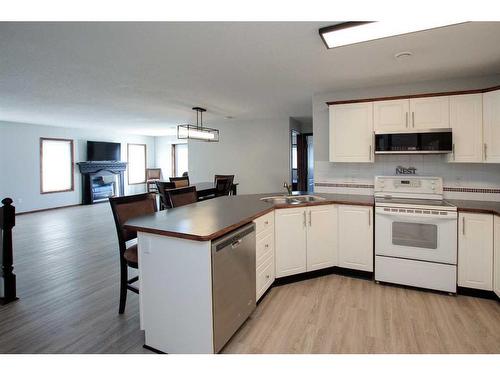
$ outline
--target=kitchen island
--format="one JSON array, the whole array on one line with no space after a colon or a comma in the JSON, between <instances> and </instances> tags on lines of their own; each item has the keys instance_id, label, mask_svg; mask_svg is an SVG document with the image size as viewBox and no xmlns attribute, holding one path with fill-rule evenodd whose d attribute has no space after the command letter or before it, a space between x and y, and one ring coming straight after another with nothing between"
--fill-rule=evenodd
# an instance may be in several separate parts
<instances>
[{"instance_id":1,"label":"kitchen island","mask_svg":"<svg viewBox=\"0 0 500 375\"><path fill-rule=\"evenodd\" d=\"M273 214L274 209L338 204L349 205L374 206L373 196L330 194L314 194L322 198L318 201L295 204L273 204L260 200L273 194L259 194L221 197L159 212L130 220L125 226L138 232L141 330L145 330L145 346L158 351L169 353L215 353L221 349L220 345L215 345L214 328L217 313L214 304L214 283L213 244L220 242L221 237L232 234L240 228L247 226L253 227L252 223L265 215ZM253 290L253 301L248 302L255 304L255 284ZM255 272L255 253L253 261L253 272ZM246 268L240 270L242 274L248 272ZM274 230L271 226L270 230L274 237Z\"/></svg>"}]
</instances>

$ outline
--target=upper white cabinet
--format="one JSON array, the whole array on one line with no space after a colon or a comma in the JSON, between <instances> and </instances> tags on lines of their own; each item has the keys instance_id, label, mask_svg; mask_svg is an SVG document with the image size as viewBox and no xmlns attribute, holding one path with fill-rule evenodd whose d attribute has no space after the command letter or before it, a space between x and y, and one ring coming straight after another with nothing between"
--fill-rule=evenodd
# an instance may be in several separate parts
<instances>
[{"instance_id":1,"label":"upper white cabinet","mask_svg":"<svg viewBox=\"0 0 500 375\"><path fill-rule=\"evenodd\" d=\"M483 124L484 136L483 155L485 162L494 163L500 163L500 90L483 93Z\"/></svg>"},{"instance_id":2,"label":"upper white cabinet","mask_svg":"<svg viewBox=\"0 0 500 375\"><path fill-rule=\"evenodd\" d=\"M322 205L309 207L280 209L275 212L276 268L276 278L324 268L336 265L337 249L337 233L336 229L337 217L337 208L333 205Z\"/></svg>"},{"instance_id":3,"label":"upper white cabinet","mask_svg":"<svg viewBox=\"0 0 500 375\"><path fill-rule=\"evenodd\" d=\"M386 131L389 132L409 129L410 124L409 105L409 100L407 99L397 100L375 101L373 105L374 121L374 130L377 132L382 132Z\"/></svg>"},{"instance_id":4,"label":"upper white cabinet","mask_svg":"<svg viewBox=\"0 0 500 375\"><path fill-rule=\"evenodd\" d=\"M411 129L420 130L443 128L450 128L449 113L449 96L438 96L436 97L414 98L410 99L410 118L409 120Z\"/></svg>"},{"instance_id":5,"label":"upper white cabinet","mask_svg":"<svg viewBox=\"0 0 500 375\"><path fill-rule=\"evenodd\" d=\"M373 143L373 102L362 103L331 105L329 108L329 126L330 132L329 141L331 162L374 162Z\"/></svg>"},{"instance_id":6,"label":"upper white cabinet","mask_svg":"<svg viewBox=\"0 0 500 375\"><path fill-rule=\"evenodd\" d=\"M494 290L498 297L500 297L500 216L495 216L494 219Z\"/></svg>"},{"instance_id":7,"label":"upper white cabinet","mask_svg":"<svg viewBox=\"0 0 500 375\"><path fill-rule=\"evenodd\" d=\"M458 286L487 290L493 290L493 215L489 214L465 213L459 213L458 238Z\"/></svg>"},{"instance_id":8,"label":"upper white cabinet","mask_svg":"<svg viewBox=\"0 0 500 375\"><path fill-rule=\"evenodd\" d=\"M338 206L338 264L340 267L373 272L373 212L372 207L344 205Z\"/></svg>"},{"instance_id":9,"label":"upper white cabinet","mask_svg":"<svg viewBox=\"0 0 500 375\"><path fill-rule=\"evenodd\" d=\"M447 159L451 162L483 162L483 113L482 94L469 94L467 95L458 95L450 97L450 125L452 129L453 137L453 151Z\"/></svg>"}]
</instances>

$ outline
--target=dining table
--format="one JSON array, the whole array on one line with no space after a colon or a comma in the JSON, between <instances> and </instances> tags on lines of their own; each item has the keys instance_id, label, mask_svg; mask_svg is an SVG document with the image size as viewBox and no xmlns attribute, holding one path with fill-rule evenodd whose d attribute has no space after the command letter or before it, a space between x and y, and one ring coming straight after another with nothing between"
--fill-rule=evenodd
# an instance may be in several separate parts
<instances>
[{"instance_id":1,"label":"dining table","mask_svg":"<svg viewBox=\"0 0 500 375\"><path fill-rule=\"evenodd\" d=\"M201 182L191 183L190 186L195 186L199 198L201 198L209 196L215 194L215 183L212 181L207 181L205 182ZM237 189L238 183L233 183L231 189L231 194L233 195L237 195Z\"/></svg>"}]
</instances>

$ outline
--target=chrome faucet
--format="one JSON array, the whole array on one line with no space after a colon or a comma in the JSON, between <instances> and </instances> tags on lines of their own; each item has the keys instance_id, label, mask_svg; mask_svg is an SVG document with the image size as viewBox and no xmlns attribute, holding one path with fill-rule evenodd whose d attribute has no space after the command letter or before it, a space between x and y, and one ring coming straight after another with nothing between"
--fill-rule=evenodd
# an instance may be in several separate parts
<instances>
[{"instance_id":1,"label":"chrome faucet","mask_svg":"<svg viewBox=\"0 0 500 375\"><path fill-rule=\"evenodd\" d=\"M288 195L292 195L292 187L289 183L285 181L283 185L283 186L287 191Z\"/></svg>"}]
</instances>

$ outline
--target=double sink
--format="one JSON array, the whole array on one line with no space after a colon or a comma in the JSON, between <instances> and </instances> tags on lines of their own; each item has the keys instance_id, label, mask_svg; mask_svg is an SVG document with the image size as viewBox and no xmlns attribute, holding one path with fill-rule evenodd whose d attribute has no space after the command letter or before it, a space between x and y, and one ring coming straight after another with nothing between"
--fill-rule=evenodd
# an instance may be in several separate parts
<instances>
[{"instance_id":1,"label":"double sink","mask_svg":"<svg viewBox=\"0 0 500 375\"><path fill-rule=\"evenodd\" d=\"M323 201L325 198L319 196L311 195L282 195L280 196L273 196L269 197L261 198L261 200L276 205L285 204L298 205L303 203Z\"/></svg>"}]
</instances>

